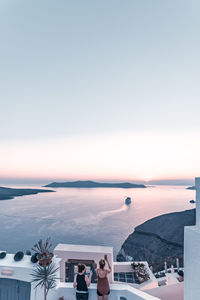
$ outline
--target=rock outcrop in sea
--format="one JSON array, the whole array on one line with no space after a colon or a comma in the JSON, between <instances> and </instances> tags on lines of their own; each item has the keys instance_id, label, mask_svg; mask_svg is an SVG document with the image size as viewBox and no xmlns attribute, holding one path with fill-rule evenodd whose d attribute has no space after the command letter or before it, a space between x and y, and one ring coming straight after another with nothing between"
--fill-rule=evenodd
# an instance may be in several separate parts
<instances>
[{"instance_id":1,"label":"rock outcrop in sea","mask_svg":"<svg viewBox=\"0 0 200 300\"><path fill-rule=\"evenodd\" d=\"M196 219L195 213L195 209L184 211L166 214L159 216L149 220L142 224L136 227L133 233L126 239L121 248L117 256L117 261L126 261L128 257L132 257L134 261L147 261L151 267L152 266L154 271L159 271L164 269L164 262L167 261L169 267L173 264L174 266L176 262L176 258L179 258L181 266L183 263L184 235L184 226L188 226L195 225Z\"/></svg>"},{"instance_id":2,"label":"rock outcrop in sea","mask_svg":"<svg viewBox=\"0 0 200 300\"><path fill-rule=\"evenodd\" d=\"M192 187L188 187L185 189L192 190L196 190L196 187L194 186L190 186Z\"/></svg>"}]
</instances>

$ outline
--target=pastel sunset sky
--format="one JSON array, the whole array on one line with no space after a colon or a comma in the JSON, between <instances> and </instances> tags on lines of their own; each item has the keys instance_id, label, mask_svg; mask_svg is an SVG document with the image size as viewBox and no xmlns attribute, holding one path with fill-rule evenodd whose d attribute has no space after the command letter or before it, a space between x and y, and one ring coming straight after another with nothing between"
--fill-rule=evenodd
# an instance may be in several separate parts
<instances>
[{"instance_id":1,"label":"pastel sunset sky","mask_svg":"<svg viewBox=\"0 0 200 300\"><path fill-rule=\"evenodd\" d=\"M69 180L78 179L113 180L140 180L190 178L200 175L200 61L199 16L200 2L195 0L190 1L130 0L73 1L63 0L56 1L50 0L0 0L0 61L0 179L28 179Z\"/></svg>"}]
</instances>

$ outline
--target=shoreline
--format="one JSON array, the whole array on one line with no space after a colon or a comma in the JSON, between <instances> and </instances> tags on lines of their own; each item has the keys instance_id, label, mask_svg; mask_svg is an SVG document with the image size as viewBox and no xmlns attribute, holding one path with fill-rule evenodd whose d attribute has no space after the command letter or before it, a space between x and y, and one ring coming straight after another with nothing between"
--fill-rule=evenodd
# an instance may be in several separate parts
<instances>
[{"instance_id":1,"label":"shoreline","mask_svg":"<svg viewBox=\"0 0 200 300\"><path fill-rule=\"evenodd\" d=\"M169 265L175 264L176 258L179 258L180 262L180 267L183 262L183 257L184 235L184 226L190 226L195 225L195 209L165 214L152 218L136 227L134 231L129 235L122 245L120 250L117 255L117 261L126 261L128 257L133 259L135 261L143 260L148 262L152 266L155 271L159 271L163 269L164 263L166 260Z\"/></svg>"},{"instance_id":2,"label":"shoreline","mask_svg":"<svg viewBox=\"0 0 200 300\"><path fill-rule=\"evenodd\" d=\"M16 197L31 195L35 195L39 193L41 193L56 192L52 190L38 189L33 189L29 188L25 189L9 188L5 187L0 187L0 201L11 200L15 198Z\"/></svg>"}]
</instances>

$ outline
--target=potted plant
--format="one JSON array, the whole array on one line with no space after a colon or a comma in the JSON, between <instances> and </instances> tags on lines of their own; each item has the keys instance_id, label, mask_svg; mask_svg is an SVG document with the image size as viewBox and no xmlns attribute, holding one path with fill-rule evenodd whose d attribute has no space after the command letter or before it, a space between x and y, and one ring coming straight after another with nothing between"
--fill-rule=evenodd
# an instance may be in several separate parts
<instances>
[{"instance_id":1,"label":"potted plant","mask_svg":"<svg viewBox=\"0 0 200 300\"><path fill-rule=\"evenodd\" d=\"M133 262L131 265L136 278L139 282L140 283L141 283L149 279L150 277L144 263L137 263Z\"/></svg>"},{"instance_id":2,"label":"potted plant","mask_svg":"<svg viewBox=\"0 0 200 300\"><path fill-rule=\"evenodd\" d=\"M39 287L39 286L44 289L44 300L47 300L48 291L56 287L56 280L60 278L57 277L57 271L60 269L53 263L48 264L50 265L42 265L44 266L38 265L37 264L31 275L33 278L31 282L36 283L35 288Z\"/></svg>"},{"instance_id":3,"label":"potted plant","mask_svg":"<svg viewBox=\"0 0 200 300\"><path fill-rule=\"evenodd\" d=\"M7 253L4 251L2 252L0 252L0 259L4 259L5 258Z\"/></svg>"},{"instance_id":4,"label":"potted plant","mask_svg":"<svg viewBox=\"0 0 200 300\"><path fill-rule=\"evenodd\" d=\"M138 268L138 263L133 262L131 265L134 272L136 272L136 271Z\"/></svg>"},{"instance_id":5,"label":"potted plant","mask_svg":"<svg viewBox=\"0 0 200 300\"><path fill-rule=\"evenodd\" d=\"M43 240L41 239L36 243L32 249L33 251L37 253L37 257L38 261L41 266L48 266L52 261L53 255L54 254L50 252L50 249L52 245L50 242L50 238L47 238L45 242L41 241Z\"/></svg>"}]
</instances>

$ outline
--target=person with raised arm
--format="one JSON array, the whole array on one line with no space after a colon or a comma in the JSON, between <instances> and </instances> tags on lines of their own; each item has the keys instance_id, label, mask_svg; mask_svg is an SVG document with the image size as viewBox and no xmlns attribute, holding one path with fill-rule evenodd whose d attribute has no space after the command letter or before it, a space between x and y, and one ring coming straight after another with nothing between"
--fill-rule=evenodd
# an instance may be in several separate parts
<instances>
[{"instance_id":1,"label":"person with raised arm","mask_svg":"<svg viewBox=\"0 0 200 300\"><path fill-rule=\"evenodd\" d=\"M90 285L92 276L92 272L90 272L89 279L87 275L85 275L86 267L84 264L78 264L78 272L74 277L74 281L73 285L75 289L76 287L76 299L79 300L88 300L88 286Z\"/></svg>"},{"instance_id":2,"label":"person with raised arm","mask_svg":"<svg viewBox=\"0 0 200 300\"><path fill-rule=\"evenodd\" d=\"M98 300L107 300L110 292L110 289L108 280L107 275L112 272L110 264L108 260L107 255L104 255L104 259L101 259L99 262L99 267L96 271L97 275L97 290ZM107 264L107 269L106 266L106 262Z\"/></svg>"}]
</instances>

